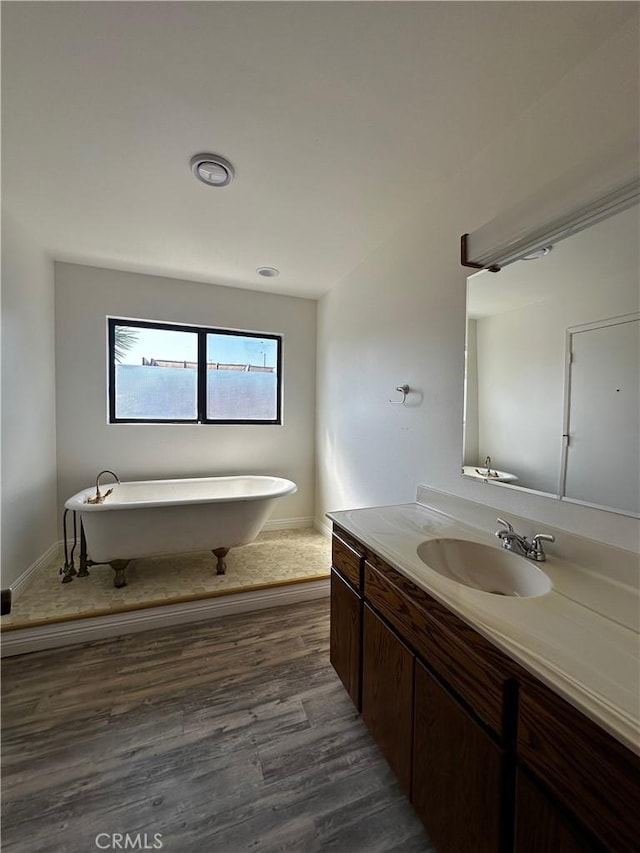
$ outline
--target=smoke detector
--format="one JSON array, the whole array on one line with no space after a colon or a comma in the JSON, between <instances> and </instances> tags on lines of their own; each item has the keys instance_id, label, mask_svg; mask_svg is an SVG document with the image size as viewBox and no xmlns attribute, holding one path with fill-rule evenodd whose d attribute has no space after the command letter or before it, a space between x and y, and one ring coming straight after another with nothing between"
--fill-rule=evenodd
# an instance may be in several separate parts
<instances>
[{"instance_id":1,"label":"smoke detector","mask_svg":"<svg viewBox=\"0 0 640 853\"><path fill-rule=\"evenodd\" d=\"M190 163L191 169L195 177L208 186L221 187L227 186L233 180L235 172L231 163L220 155L207 153L201 153L192 157Z\"/></svg>"}]
</instances>

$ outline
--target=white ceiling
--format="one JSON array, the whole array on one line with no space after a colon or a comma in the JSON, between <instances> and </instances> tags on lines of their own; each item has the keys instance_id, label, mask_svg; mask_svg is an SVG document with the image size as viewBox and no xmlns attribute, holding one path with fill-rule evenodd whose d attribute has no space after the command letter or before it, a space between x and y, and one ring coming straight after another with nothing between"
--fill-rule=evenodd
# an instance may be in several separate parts
<instances>
[{"instance_id":1,"label":"white ceiling","mask_svg":"<svg viewBox=\"0 0 640 853\"><path fill-rule=\"evenodd\" d=\"M430 189L451 175L635 12L636 3L594 2L140 2L2 3L2 202L54 258L315 298L335 285L395 229L429 206ZM221 153L234 163L237 179L226 189L205 188L192 177L188 160L201 150ZM280 278L262 279L254 270L263 264L280 268Z\"/></svg>"}]
</instances>

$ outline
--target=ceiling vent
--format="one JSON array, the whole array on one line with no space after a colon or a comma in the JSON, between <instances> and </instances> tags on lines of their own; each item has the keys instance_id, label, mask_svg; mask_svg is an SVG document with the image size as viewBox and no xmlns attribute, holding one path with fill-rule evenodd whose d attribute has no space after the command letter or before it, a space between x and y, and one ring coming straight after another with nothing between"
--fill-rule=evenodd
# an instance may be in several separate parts
<instances>
[{"instance_id":1,"label":"ceiling vent","mask_svg":"<svg viewBox=\"0 0 640 853\"><path fill-rule=\"evenodd\" d=\"M197 179L208 186L221 187L227 186L233 180L235 172L231 163L220 155L207 153L198 154L191 158L190 164L192 172Z\"/></svg>"}]
</instances>

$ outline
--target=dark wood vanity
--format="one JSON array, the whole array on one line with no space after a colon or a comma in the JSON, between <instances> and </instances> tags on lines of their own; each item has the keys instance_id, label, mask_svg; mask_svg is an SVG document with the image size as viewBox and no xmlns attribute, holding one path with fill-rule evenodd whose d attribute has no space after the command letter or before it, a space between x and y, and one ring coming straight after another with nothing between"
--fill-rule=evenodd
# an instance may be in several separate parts
<instances>
[{"instance_id":1,"label":"dark wood vanity","mask_svg":"<svg viewBox=\"0 0 640 853\"><path fill-rule=\"evenodd\" d=\"M440 853L636 853L640 845L640 758L523 668L464 621L334 523L331 583L331 662Z\"/></svg>"}]
</instances>

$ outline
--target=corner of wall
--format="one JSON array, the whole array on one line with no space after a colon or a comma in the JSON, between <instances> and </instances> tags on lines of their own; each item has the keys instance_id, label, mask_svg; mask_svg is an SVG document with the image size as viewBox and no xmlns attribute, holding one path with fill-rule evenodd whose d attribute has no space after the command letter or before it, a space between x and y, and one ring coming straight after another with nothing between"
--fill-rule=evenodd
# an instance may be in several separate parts
<instances>
[{"instance_id":1,"label":"corner of wall","mask_svg":"<svg viewBox=\"0 0 640 853\"><path fill-rule=\"evenodd\" d=\"M57 540L56 497L55 367L53 263L24 227L3 209L2 222L2 337L1 459L2 475L1 512L2 530L2 587L8 587L46 553Z\"/></svg>"}]
</instances>

